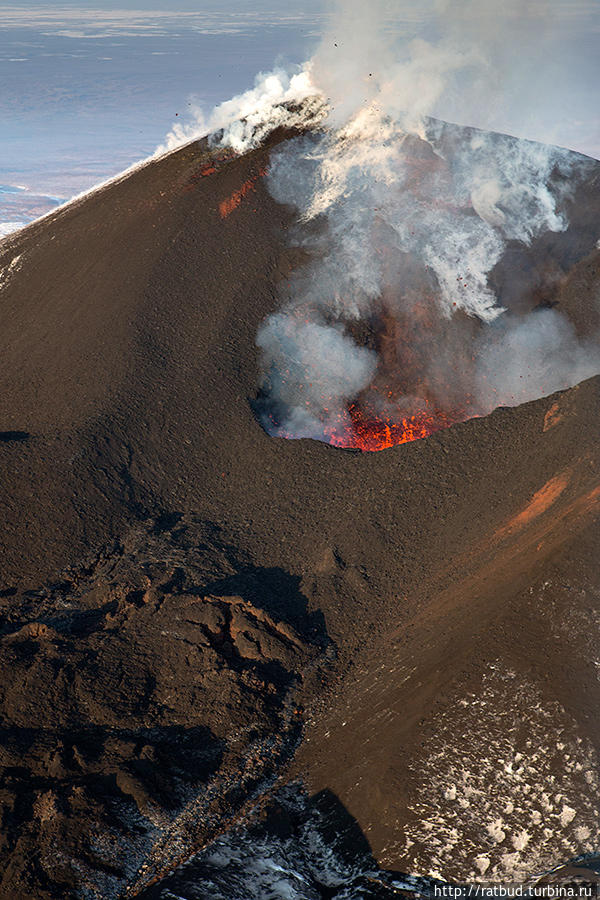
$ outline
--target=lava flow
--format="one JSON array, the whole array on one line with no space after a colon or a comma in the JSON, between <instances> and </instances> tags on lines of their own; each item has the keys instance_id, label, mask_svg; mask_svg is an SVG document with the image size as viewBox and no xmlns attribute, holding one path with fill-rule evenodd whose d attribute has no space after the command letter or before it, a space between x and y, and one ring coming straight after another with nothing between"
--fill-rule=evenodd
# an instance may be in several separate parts
<instances>
[{"instance_id":1,"label":"lava flow","mask_svg":"<svg viewBox=\"0 0 600 900\"><path fill-rule=\"evenodd\" d=\"M351 422L342 428L333 430L327 441L333 445L344 448L353 448L369 452L379 451L394 446L428 437L437 431L449 427L465 417L458 415L451 416L439 411L432 413L424 412L408 415L396 421L392 419L366 415L359 405L354 403L347 409Z\"/></svg>"}]
</instances>

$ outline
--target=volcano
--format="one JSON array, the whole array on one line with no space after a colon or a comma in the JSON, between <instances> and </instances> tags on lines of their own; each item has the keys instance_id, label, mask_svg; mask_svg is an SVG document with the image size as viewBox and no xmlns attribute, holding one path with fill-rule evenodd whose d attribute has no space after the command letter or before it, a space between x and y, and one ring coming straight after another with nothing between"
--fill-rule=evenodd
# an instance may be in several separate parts
<instances>
[{"instance_id":1,"label":"volcano","mask_svg":"<svg viewBox=\"0 0 600 900\"><path fill-rule=\"evenodd\" d=\"M297 133L277 130L257 149L237 157L198 141L152 161L9 237L0 244L2 373L0 435L2 516L1 551L2 857L0 894L13 898L179 896L259 897L258 870L272 885L295 854L298 897L397 896L398 890L424 893L426 879L461 882L527 879L600 849L598 677L600 459L598 449L599 378L482 416L434 410L434 428L415 420L375 421L364 392L349 402L353 438L284 440L263 429L264 367L256 334L279 309L286 283L306 263L306 249L290 238L297 226L297 212L270 191L265 173ZM600 168L588 159L585 176L566 198L569 227L536 235L528 246L514 238L494 271L505 306L559 310L582 340L598 331ZM355 336L360 350L387 335L383 315ZM250 857L264 855L234 879L234 861ZM399 441L393 429L414 429L413 440Z\"/></svg>"}]
</instances>

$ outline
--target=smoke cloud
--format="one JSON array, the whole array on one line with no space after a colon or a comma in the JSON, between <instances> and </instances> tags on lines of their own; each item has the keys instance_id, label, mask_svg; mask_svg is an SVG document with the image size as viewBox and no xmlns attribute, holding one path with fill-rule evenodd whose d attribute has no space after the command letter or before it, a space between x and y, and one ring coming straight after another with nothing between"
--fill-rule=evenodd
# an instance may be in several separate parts
<instances>
[{"instance_id":1,"label":"smoke cloud","mask_svg":"<svg viewBox=\"0 0 600 900\"><path fill-rule=\"evenodd\" d=\"M464 125L507 133L545 143L552 143L589 153L600 146L595 88L599 72L597 46L585 38L598 30L598 8L595 0L570 3L557 0L425 0L416 5L410 0L375 0L367 5L357 0L341 0L331 6L331 23L311 64L313 79L334 107L334 124L341 125L362 106L376 101L393 116L431 116ZM586 132L581 120L590 122Z\"/></svg>"},{"instance_id":2,"label":"smoke cloud","mask_svg":"<svg viewBox=\"0 0 600 900\"><path fill-rule=\"evenodd\" d=\"M309 65L288 70L280 67L270 72L257 74L253 88L218 105L207 117L200 106L193 108L191 121L186 124L176 123L162 145L157 148L155 155L160 155L208 134L213 136L213 141L230 147L237 152L243 153L257 146L277 127L308 127L319 122L325 113L324 103L312 83L309 72Z\"/></svg>"},{"instance_id":3,"label":"smoke cloud","mask_svg":"<svg viewBox=\"0 0 600 900\"><path fill-rule=\"evenodd\" d=\"M301 131L272 153L267 186L276 200L295 207L298 224L294 239L311 260L291 277L279 310L262 324L257 339L264 371L255 410L271 434L327 440L338 445L376 449L426 434L459 420L566 388L600 370L600 354L595 336L582 342L565 316L551 307L552 289L561 276L560 261L535 286L503 263L508 249L529 248L549 233L560 234L569 226L566 208L578 182L587 177L595 163L566 150L529 140L548 136L553 107L551 86L563 24L560 2L475 0L426 0L415 17L414 3L348 0L335 5L330 24L314 57L293 74L282 69L258 77L254 89L217 108L206 122L199 118L191 130L174 130L166 146L209 130L214 140L244 153L281 125Z\"/></svg>"},{"instance_id":4,"label":"smoke cloud","mask_svg":"<svg viewBox=\"0 0 600 900\"><path fill-rule=\"evenodd\" d=\"M273 154L267 183L275 199L295 206L299 222L295 240L309 252L311 262L292 276L281 311L264 322L258 337L264 373L260 408L264 425L273 434L324 439L346 446L363 445L365 427L381 433L384 426L406 420L426 433L463 418L486 413L498 405L513 405L568 386L600 369L600 354L595 344L580 344L570 324L559 312L530 305L524 315L506 309L490 278L510 242L526 246L545 233L563 231L568 225L563 202L587 163L566 151L498 135L443 125L436 121L421 122L421 136L409 133L388 116L371 109L359 111L345 127L291 139ZM368 365L361 351L369 347Z\"/></svg>"},{"instance_id":5,"label":"smoke cloud","mask_svg":"<svg viewBox=\"0 0 600 900\"><path fill-rule=\"evenodd\" d=\"M270 389L270 404L272 411L269 426L273 432L286 434L290 432L296 437L314 437L327 441L335 431L349 426L347 406L372 380L377 364L376 355L367 348L359 347L336 325L328 326L318 321L298 321L293 313L281 313L270 317L258 334L257 344L262 349L271 374ZM283 411L285 416L285 430L281 431L277 421Z\"/></svg>"}]
</instances>

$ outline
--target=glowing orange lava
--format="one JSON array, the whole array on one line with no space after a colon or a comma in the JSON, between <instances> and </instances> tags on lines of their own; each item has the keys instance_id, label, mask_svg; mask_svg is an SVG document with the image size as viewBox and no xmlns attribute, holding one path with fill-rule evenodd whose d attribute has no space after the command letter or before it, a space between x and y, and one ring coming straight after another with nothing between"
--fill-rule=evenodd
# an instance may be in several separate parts
<instances>
[{"instance_id":1,"label":"glowing orange lava","mask_svg":"<svg viewBox=\"0 0 600 900\"><path fill-rule=\"evenodd\" d=\"M439 411L414 413L396 421L391 419L367 415L358 405L352 404L348 410L352 422L344 428L332 431L329 441L332 445L345 448L354 448L369 452L379 451L394 446L424 438L465 418L461 414L448 415Z\"/></svg>"}]
</instances>

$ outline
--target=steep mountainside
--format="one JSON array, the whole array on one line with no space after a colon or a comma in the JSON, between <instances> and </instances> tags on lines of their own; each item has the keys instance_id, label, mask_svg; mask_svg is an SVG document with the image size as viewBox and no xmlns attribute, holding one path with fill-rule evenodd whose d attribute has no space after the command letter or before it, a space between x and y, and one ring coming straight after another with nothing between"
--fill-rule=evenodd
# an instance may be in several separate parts
<instances>
[{"instance_id":1,"label":"steep mountainside","mask_svg":"<svg viewBox=\"0 0 600 900\"><path fill-rule=\"evenodd\" d=\"M286 240L294 211L273 201L264 184L270 148L288 136L279 132L263 148L235 159L195 143L152 163L7 239L0 246L1 375L0 418L2 749L2 894L8 897L133 896L243 815L272 783L301 778L309 794L331 792L357 824L381 868L448 878L520 877L599 847L598 790L600 741L597 627L600 615L597 520L600 507L598 377L562 393L454 426L429 438L371 454L267 437L251 412L258 381L256 334L260 322L278 306L278 285L303 258ZM555 296L582 334L597 329L600 255L590 241L600 205L600 181L597 173L572 201L570 228L554 256ZM553 250L546 237L515 263L523 273Z\"/></svg>"}]
</instances>

